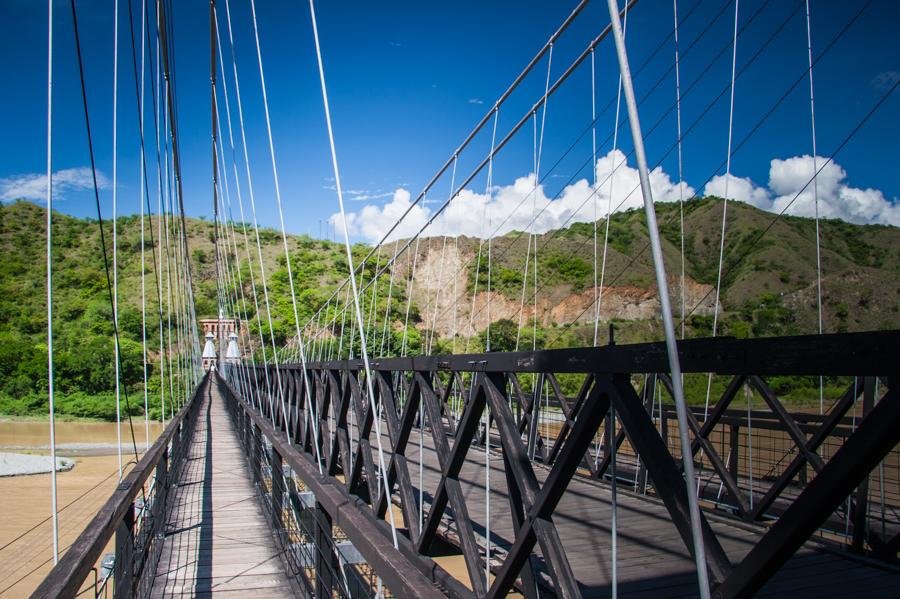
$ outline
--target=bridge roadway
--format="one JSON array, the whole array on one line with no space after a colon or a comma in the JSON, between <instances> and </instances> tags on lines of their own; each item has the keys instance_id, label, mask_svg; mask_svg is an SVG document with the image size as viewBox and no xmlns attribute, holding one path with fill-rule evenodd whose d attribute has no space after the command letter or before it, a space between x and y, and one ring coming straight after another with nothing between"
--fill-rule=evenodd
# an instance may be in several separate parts
<instances>
[{"instance_id":1,"label":"bridge roadway","mask_svg":"<svg viewBox=\"0 0 900 599\"><path fill-rule=\"evenodd\" d=\"M294 596L268 523L260 507L247 463L217 385L212 384L209 395L203 398L187 460L172 498L166 524L166 535L150 597L206 597L210 596L283 598Z\"/></svg>"},{"instance_id":2,"label":"bridge roadway","mask_svg":"<svg viewBox=\"0 0 900 599\"><path fill-rule=\"evenodd\" d=\"M247 464L217 386L211 385L210 395L204 398L189 457L168 516L166 537L152 591L153 597L222 595L227 596L284 597L293 595L268 524L259 506ZM661 502L628 492L627 485L621 485L618 495L618 582L620 592L628 596L664 597L696 596L696 583L693 562ZM838 597L853 595L872 597L896 597L900 592L900 569L833 550L810 540L763 589L759 596ZM611 585L610 490L608 485L576 476L553 516L584 597L609 597ZM514 539L502 460L495 447L491 456L491 540L495 558L502 558ZM459 476L475 531L483 545L485 526L485 449L472 447ZM761 536L765 529L711 515L710 522L732 563L737 563ZM429 433L423 435L421 477L426 509L441 476ZM413 486L419 488L419 436L414 430L406 452ZM457 561L435 558L467 583L466 572ZM537 465L536 473L541 484L548 471ZM546 578L539 556L537 566L539 577ZM452 542L454 533L451 525L445 532ZM386 435L383 446L390 447Z\"/></svg>"}]
</instances>

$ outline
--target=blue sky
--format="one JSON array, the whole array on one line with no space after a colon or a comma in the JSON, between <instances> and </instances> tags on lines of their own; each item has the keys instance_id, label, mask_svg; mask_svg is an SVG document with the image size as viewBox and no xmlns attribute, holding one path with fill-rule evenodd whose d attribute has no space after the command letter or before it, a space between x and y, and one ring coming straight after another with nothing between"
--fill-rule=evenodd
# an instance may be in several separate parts
<instances>
[{"instance_id":1,"label":"blue sky","mask_svg":"<svg viewBox=\"0 0 900 599\"><path fill-rule=\"evenodd\" d=\"M319 3L317 10L340 164L350 212L368 205L382 217L385 204L403 205L395 191L401 188L415 195L573 8L574 2L462 2ZM337 210L307 6L305 2L259 2L256 9L288 232L313 234ZM9 0L0 23L3 80L7 82L0 113L0 190L6 200L17 191L32 192L46 162L46 2ZM900 16L900 6L890 0L875 0L815 67L818 155L827 157L900 74L900 46L892 29ZM782 30L745 71L736 84L734 135L736 145L806 68L806 24L801 1L742 1L740 26L757 14L738 39L739 70L780 26ZM191 216L212 215L211 178L208 3L196 1L175 2L174 26L179 118L186 209ZM676 153L663 157L675 140L674 77L666 73L673 61L671 1L641 0L628 18L628 46L633 69L653 57L634 82L640 98L662 79L640 108L645 132L663 115L658 127L646 140L649 161L677 181ZM880 205L879 211L848 216L860 221L893 222L900 185L895 173L900 136L900 99L894 93L835 160L843 170L830 173L832 207L858 196ZM775 179L772 160L811 154L808 83L804 80L732 158L732 175L747 179L747 199L778 208L778 198L793 193L788 169L803 167L802 161L781 163ZM62 170L55 208L81 217L94 215L92 195L79 187L76 169L89 165L68 2L55 2L54 170ZM682 102L685 129L729 83L731 51L712 61L731 39L734 12L729 1L680 1L682 51L698 40L680 64L683 89L708 70ZM540 173L548 202L568 183L591 177L589 134L559 161L590 121L590 64L584 63L548 104ZM98 167L107 179L112 177L113 1L80 0L79 14ZM231 6L252 173L261 225L278 225L249 2L233 0ZM139 211L139 147L126 2L120 0L119 151L120 214ZM700 191L727 153L728 93L724 94L684 140L684 175L687 184ZM553 50L552 81L609 21L604 1L590 3ZM496 159L493 184L509 187L533 171L533 137L530 123ZM814 56L821 52L864 3L811 1ZM498 134L504 134L543 92L547 70L546 57L499 113ZM595 52L597 106L614 101L618 74L611 40L605 40ZM489 126L460 158L457 183L490 148ZM614 104L596 123L598 143L613 132ZM234 89L229 50L226 45L226 79L234 111ZM439 184L433 198L444 200L450 185L449 173ZM632 146L626 129L619 134L619 148L628 154ZM483 172L470 185L474 193L484 193L486 182ZM104 216L111 214L111 189L102 190ZM219 0L220 26L225 34L224 0ZM600 146L599 159L613 148L608 141ZM371 238L357 226L355 238Z\"/></svg>"}]
</instances>

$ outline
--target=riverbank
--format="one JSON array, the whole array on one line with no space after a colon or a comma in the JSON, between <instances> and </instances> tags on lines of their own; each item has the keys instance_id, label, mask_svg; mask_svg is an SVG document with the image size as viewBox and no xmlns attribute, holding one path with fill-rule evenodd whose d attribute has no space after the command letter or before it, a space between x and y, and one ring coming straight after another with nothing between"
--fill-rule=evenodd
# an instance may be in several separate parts
<instances>
[{"instance_id":1,"label":"riverbank","mask_svg":"<svg viewBox=\"0 0 900 599\"><path fill-rule=\"evenodd\" d=\"M53 460L51 456L22 453L0 452L0 477L20 476L50 473L53 469ZM55 469L59 472L64 472L72 469L76 463L73 459L57 457Z\"/></svg>"}]
</instances>

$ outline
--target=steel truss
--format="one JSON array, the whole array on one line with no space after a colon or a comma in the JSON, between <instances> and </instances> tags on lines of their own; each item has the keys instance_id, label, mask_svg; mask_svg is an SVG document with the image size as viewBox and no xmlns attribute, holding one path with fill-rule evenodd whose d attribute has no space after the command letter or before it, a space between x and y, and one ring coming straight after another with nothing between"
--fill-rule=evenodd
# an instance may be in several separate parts
<instances>
[{"instance_id":1,"label":"steel truss","mask_svg":"<svg viewBox=\"0 0 900 599\"><path fill-rule=\"evenodd\" d=\"M557 596L580 597L579 587L552 516L573 476L606 477L610 461L609 444L628 442L636 457L639 478L662 500L688 551L692 549L687 493L676 452L651 416L655 386L671 387L664 343L634 345L508 353L395 358L372 361L375 402L386 425L390 456L386 474L391 496L386 498L370 442L375 417L365 394L364 368L360 359L307 364L315 411L306 404L301 365L282 365L265 375L262 367L229 374L234 398L282 456L303 452L294 472L310 487L326 483L354 505L363 526L349 520L340 524L351 541L362 543L376 529L389 546L390 532L383 519L391 501L399 505L406 526L398 549L386 553L410 562L423 577L416 579L451 596L502 597L514 587L530 597L538 596L537 546ZM677 344L684 373L711 373L731 379L705 419L694 410L689 419L693 453L721 485L737 516L746 521L775 520L743 560L732 564L704 515L702 522L708 567L717 597L744 597L761 588L805 541L842 506L847 504L854 549L890 559L897 558L900 532L883 537L867 521L868 475L900 441L900 400L897 396L900 331L740 340L725 338L686 340ZM485 564L458 478L467 453L489 434L500 450L516 535L489 588L484 579ZM737 473L735 455L721 457L710 434L733 416L729 407L744 387L750 387L764 399L767 424L786 432L792 444L789 463L768 487L749 493ZM826 416L814 422L790 414L765 380L772 375L853 377L851 385ZM408 461L411 432L420 427L432 437L442 476L420 528L418 494L412 483ZM427 557L450 510L473 590L469 591ZM861 395L864 414L842 436L842 444L830 457L820 453L823 442L841 426ZM562 419L554 438L540 431L541 395L546 391L560 408ZM561 374L583 374L581 388L573 398L563 394L558 379ZM608 426L611 406L621 426L615 440L605 434L602 451L594 447L598 432ZM286 410L272 388L267 394L265 381L282 377ZM239 396L251 397L250 388L263 390L255 408ZM538 467L549 469L542 486L535 472ZM530 393L522 389L524 376L534 377ZM396 564L373 565L380 575ZM323 475L317 474L315 455L321 455ZM486 409L493 427L480 426ZM333 520L339 514L327 505L323 508ZM876 398L876 376L885 393ZM454 412L454 400L462 403L459 417Z\"/></svg>"}]
</instances>

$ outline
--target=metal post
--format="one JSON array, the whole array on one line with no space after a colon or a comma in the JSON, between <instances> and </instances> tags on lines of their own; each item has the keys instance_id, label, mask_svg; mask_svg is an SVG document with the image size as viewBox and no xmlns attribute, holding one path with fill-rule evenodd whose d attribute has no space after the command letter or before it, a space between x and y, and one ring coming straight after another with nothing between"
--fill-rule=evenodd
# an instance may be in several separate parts
<instances>
[{"instance_id":1,"label":"metal post","mask_svg":"<svg viewBox=\"0 0 900 599\"><path fill-rule=\"evenodd\" d=\"M854 551L861 552L865 549L865 541L868 536L867 524L868 508L869 476L867 475L859 485L856 491L853 518L853 526L852 547ZM874 403L875 389L875 377L865 377L863 395L863 420L872 409Z\"/></svg>"},{"instance_id":2,"label":"metal post","mask_svg":"<svg viewBox=\"0 0 900 599\"><path fill-rule=\"evenodd\" d=\"M652 423L654 410L654 403L657 393L658 375L654 374L649 376L644 389L644 406L649 415ZM635 479L635 491L642 492L646 492L647 478L647 470L645 464L635 450L635 458L637 461L637 471Z\"/></svg>"},{"instance_id":3,"label":"metal post","mask_svg":"<svg viewBox=\"0 0 900 599\"><path fill-rule=\"evenodd\" d=\"M164 533L163 529L166 512L166 506L169 488L168 482L169 468L168 470L169 458L169 450L164 450L156 469L155 492L153 511L153 525L155 533Z\"/></svg>"},{"instance_id":4,"label":"metal post","mask_svg":"<svg viewBox=\"0 0 900 599\"><path fill-rule=\"evenodd\" d=\"M740 425L731 424L729 429L730 433L729 439L730 441L730 447L728 461L730 473L735 480L738 481L739 451L739 437Z\"/></svg>"},{"instance_id":5,"label":"metal post","mask_svg":"<svg viewBox=\"0 0 900 599\"><path fill-rule=\"evenodd\" d=\"M700 513L694 483L694 468L688 431L687 408L683 391L682 378L662 252L647 164L632 81L619 14L617 0L607 0L613 35L615 42L628 113L646 215L663 322L671 377L679 425L681 452L685 473L695 558L700 595L704 599L709 599L710 592L705 549L701 532Z\"/></svg>"},{"instance_id":6,"label":"metal post","mask_svg":"<svg viewBox=\"0 0 900 599\"><path fill-rule=\"evenodd\" d=\"M660 434L664 444L668 448L669 446L669 416L666 408L661 404L660 409Z\"/></svg>"},{"instance_id":7,"label":"metal post","mask_svg":"<svg viewBox=\"0 0 900 599\"><path fill-rule=\"evenodd\" d=\"M258 454L261 444L260 429L253 423L249 421L250 430L248 431L250 443L248 452L250 457L251 467L253 474L255 484L260 482L259 456Z\"/></svg>"},{"instance_id":8,"label":"metal post","mask_svg":"<svg viewBox=\"0 0 900 599\"><path fill-rule=\"evenodd\" d=\"M239 411L241 422L243 448L249 457L249 450L252 438L251 437L251 419L250 414L247 409L240 406L235 407Z\"/></svg>"},{"instance_id":9,"label":"metal post","mask_svg":"<svg viewBox=\"0 0 900 599\"><path fill-rule=\"evenodd\" d=\"M316 502L313 510L315 538L315 561L316 597L331 597L335 584L333 577L333 569L331 565L334 553L333 548L332 519L320 503Z\"/></svg>"},{"instance_id":10,"label":"metal post","mask_svg":"<svg viewBox=\"0 0 900 599\"><path fill-rule=\"evenodd\" d=\"M538 427L540 414L541 394L544 382L543 373L539 373L535 379L532 404L531 409L527 454L533 461L535 454L538 435Z\"/></svg>"},{"instance_id":11,"label":"metal post","mask_svg":"<svg viewBox=\"0 0 900 599\"><path fill-rule=\"evenodd\" d=\"M125 513L122 520L117 527L115 541L114 595L115 599L131 599L134 594L133 560L134 556L134 504L130 503Z\"/></svg>"},{"instance_id":12,"label":"metal post","mask_svg":"<svg viewBox=\"0 0 900 599\"><path fill-rule=\"evenodd\" d=\"M278 534L283 528L283 464L282 457L273 445L269 453L269 461L271 473L271 494L272 516L273 524Z\"/></svg>"}]
</instances>

